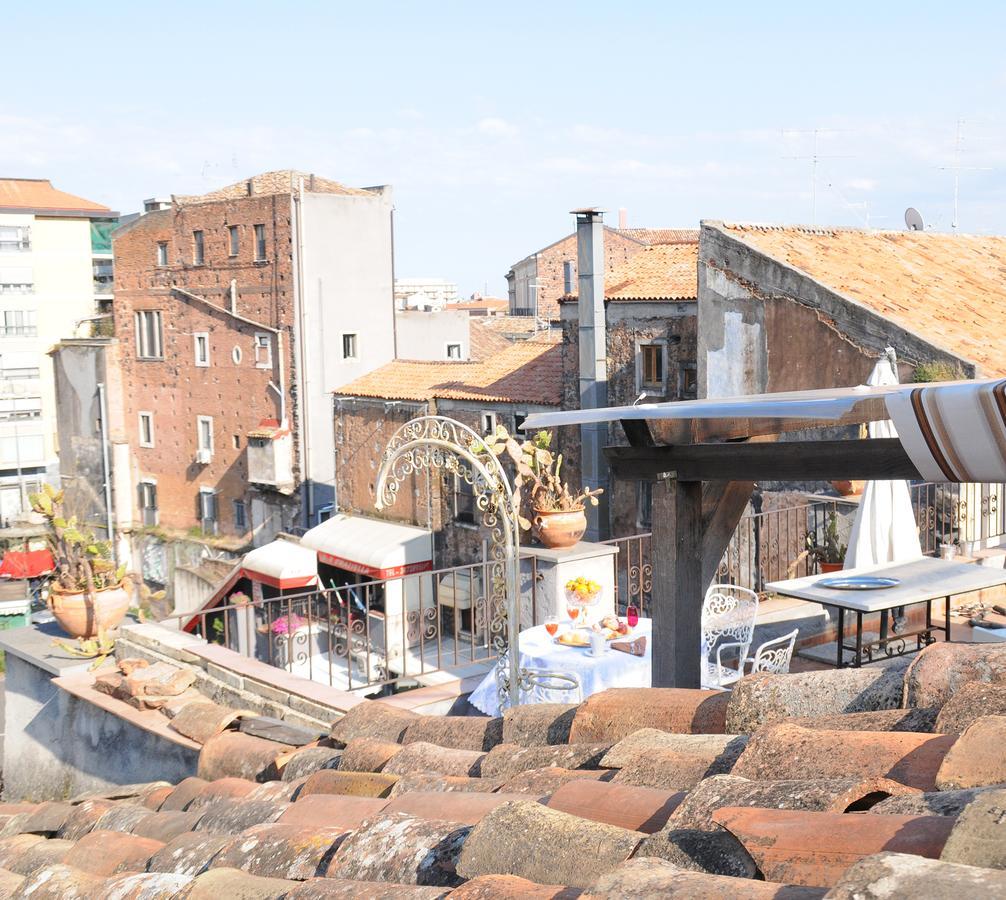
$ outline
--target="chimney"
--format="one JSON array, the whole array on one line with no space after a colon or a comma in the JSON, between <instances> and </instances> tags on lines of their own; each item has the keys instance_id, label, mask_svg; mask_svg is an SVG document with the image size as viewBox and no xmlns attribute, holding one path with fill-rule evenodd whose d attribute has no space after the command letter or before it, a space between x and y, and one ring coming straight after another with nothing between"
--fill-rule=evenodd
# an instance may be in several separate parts
<instances>
[{"instance_id":1,"label":"chimney","mask_svg":"<svg viewBox=\"0 0 1006 900\"><path fill-rule=\"evenodd\" d=\"M604 301L604 236L603 211L591 208L572 211L576 218L577 234L579 370L580 409L607 408L607 369L606 324ZM605 490L597 507L587 506L588 525L585 540L597 542L608 537L608 467L603 453L607 438L607 427L603 422L580 425L581 439L581 472L582 484L591 488L601 487Z\"/></svg>"},{"instance_id":2,"label":"chimney","mask_svg":"<svg viewBox=\"0 0 1006 900\"><path fill-rule=\"evenodd\" d=\"M627 218L627 209L623 207L619 209L619 226L618 224L619 229L625 229L628 227Z\"/></svg>"},{"instance_id":3,"label":"chimney","mask_svg":"<svg viewBox=\"0 0 1006 900\"><path fill-rule=\"evenodd\" d=\"M314 173L309 174L308 190L311 192L315 192L315 177Z\"/></svg>"},{"instance_id":4,"label":"chimney","mask_svg":"<svg viewBox=\"0 0 1006 900\"><path fill-rule=\"evenodd\" d=\"M563 291L565 296L571 296L574 292L573 277L574 265L572 260L565 260L563 263Z\"/></svg>"},{"instance_id":5,"label":"chimney","mask_svg":"<svg viewBox=\"0 0 1006 900\"><path fill-rule=\"evenodd\" d=\"M248 179L246 182L246 186L247 196L252 196L254 193L254 184L253 179Z\"/></svg>"}]
</instances>

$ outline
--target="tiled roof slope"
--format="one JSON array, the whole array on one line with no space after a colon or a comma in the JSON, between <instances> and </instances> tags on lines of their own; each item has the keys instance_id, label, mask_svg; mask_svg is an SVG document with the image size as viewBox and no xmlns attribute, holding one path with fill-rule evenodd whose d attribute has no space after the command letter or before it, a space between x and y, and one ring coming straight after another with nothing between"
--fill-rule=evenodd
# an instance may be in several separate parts
<instances>
[{"instance_id":1,"label":"tiled roof slope","mask_svg":"<svg viewBox=\"0 0 1006 900\"><path fill-rule=\"evenodd\" d=\"M639 252L605 278L605 297L609 300L695 300L697 293L698 240L689 243L656 244Z\"/></svg>"},{"instance_id":2,"label":"tiled roof slope","mask_svg":"<svg viewBox=\"0 0 1006 900\"><path fill-rule=\"evenodd\" d=\"M482 361L446 362L395 360L338 389L337 395L402 400L423 401L431 399L478 400L502 402L521 402L558 406L561 401L561 363L560 348L554 337L549 343L521 341Z\"/></svg>"},{"instance_id":3,"label":"tiled roof slope","mask_svg":"<svg viewBox=\"0 0 1006 900\"><path fill-rule=\"evenodd\" d=\"M877 231L728 224L720 226L726 233L761 252L808 274L826 287L882 315L902 327L979 366L984 376L1006 375L1006 237L940 234L929 232Z\"/></svg>"},{"instance_id":4,"label":"tiled roof slope","mask_svg":"<svg viewBox=\"0 0 1006 900\"><path fill-rule=\"evenodd\" d=\"M492 327L487 327L488 318L483 319L475 318L470 321L469 335L470 355L473 360L486 360L508 348L512 342L505 334Z\"/></svg>"},{"instance_id":5,"label":"tiled roof slope","mask_svg":"<svg viewBox=\"0 0 1006 900\"><path fill-rule=\"evenodd\" d=\"M112 210L105 206L54 188L49 179L0 179L0 210L51 212L58 211L91 212L99 216L107 216L112 214Z\"/></svg>"},{"instance_id":6,"label":"tiled roof slope","mask_svg":"<svg viewBox=\"0 0 1006 900\"><path fill-rule=\"evenodd\" d=\"M294 194L298 189L302 178L305 191L356 196L373 196L372 192L346 186L333 180L295 170L280 170L260 174L206 194L198 195L174 196L175 205L190 205L217 201L238 199L249 196L248 181L252 183L252 195L266 196L280 194Z\"/></svg>"},{"instance_id":7,"label":"tiled roof slope","mask_svg":"<svg viewBox=\"0 0 1006 900\"><path fill-rule=\"evenodd\" d=\"M401 698L362 701L306 746L245 733L246 717L231 721L201 714L203 702L181 707L185 731L202 733L198 773L176 785L157 782L101 790L61 802L0 804L0 895L18 897L253 897L271 900L341 896L436 898L735 896L760 900L871 897L1006 896L1003 848L1006 844L1006 760L997 752L1006 736L1006 717L987 714L988 691L1006 691L1006 646L936 643L911 663L785 675L752 675L739 681L732 693L681 689L612 689L577 704L526 704L492 718L471 715L423 716L396 704ZM914 706L943 710L960 698L957 733L898 730ZM964 698L965 686L981 684L982 697ZM723 733L743 720L753 732Z\"/></svg>"},{"instance_id":8,"label":"tiled roof slope","mask_svg":"<svg viewBox=\"0 0 1006 900\"><path fill-rule=\"evenodd\" d=\"M693 243L698 241L700 232L696 229L662 229L640 228L626 228L624 229L615 229L620 235L634 239L646 244L651 245L687 243Z\"/></svg>"}]
</instances>

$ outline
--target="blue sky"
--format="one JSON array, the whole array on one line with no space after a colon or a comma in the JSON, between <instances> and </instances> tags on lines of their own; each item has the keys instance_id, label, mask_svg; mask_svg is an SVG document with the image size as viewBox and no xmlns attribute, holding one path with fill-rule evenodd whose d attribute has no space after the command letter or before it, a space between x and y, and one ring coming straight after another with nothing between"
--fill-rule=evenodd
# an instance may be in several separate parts
<instances>
[{"instance_id":1,"label":"blue sky","mask_svg":"<svg viewBox=\"0 0 1006 900\"><path fill-rule=\"evenodd\" d=\"M812 220L811 161L813 129L818 128L817 223L902 228L904 208L914 204L937 231L951 226L954 154L957 120L964 119L959 230L1006 234L1006 4L980 3L597 3L261 3L12 3L4 13L4 90L0 96L0 175L51 178L57 186L130 212L147 196L202 192L269 168L300 168L356 185L388 183L395 187L397 274L455 279L465 293L483 289L500 296L509 264L571 230L570 209L588 205L628 210L630 226L695 226L701 218L805 224Z\"/></svg>"}]
</instances>

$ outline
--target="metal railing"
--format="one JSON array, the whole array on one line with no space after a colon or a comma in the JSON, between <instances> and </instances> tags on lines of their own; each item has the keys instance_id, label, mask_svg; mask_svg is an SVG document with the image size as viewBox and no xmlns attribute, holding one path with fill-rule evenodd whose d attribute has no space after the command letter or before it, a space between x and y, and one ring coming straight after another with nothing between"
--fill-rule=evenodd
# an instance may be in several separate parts
<instances>
[{"instance_id":1,"label":"metal railing","mask_svg":"<svg viewBox=\"0 0 1006 900\"><path fill-rule=\"evenodd\" d=\"M617 613L622 616L629 605L635 605L641 617L649 617L653 572L651 556L651 533L648 532L602 542L617 547L619 551L614 559L615 607Z\"/></svg>"},{"instance_id":2,"label":"metal railing","mask_svg":"<svg viewBox=\"0 0 1006 900\"><path fill-rule=\"evenodd\" d=\"M915 510L923 553L937 556L941 544L961 544L972 550L979 549L984 545L999 543L1006 534L1006 483L986 483L946 484L923 483L911 486L913 506Z\"/></svg>"},{"instance_id":3,"label":"metal railing","mask_svg":"<svg viewBox=\"0 0 1006 900\"><path fill-rule=\"evenodd\" d=\"M496 659L489 636L489 616L486 586L491 573L488 563L479 563L381 580L364 581L271 598L234 603L165 619L210 641L300 676L345 690L380 689L423 682L423 677ZM526 628L537 623L538 580L532 566L522 599L522 621Z\"/></svg>"}]
</instances>

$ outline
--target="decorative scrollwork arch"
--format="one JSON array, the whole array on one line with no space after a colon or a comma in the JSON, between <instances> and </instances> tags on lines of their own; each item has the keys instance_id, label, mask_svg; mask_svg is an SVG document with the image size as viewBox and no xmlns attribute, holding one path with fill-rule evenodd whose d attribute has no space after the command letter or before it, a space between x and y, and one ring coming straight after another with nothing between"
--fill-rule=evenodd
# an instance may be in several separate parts
<instances>
[{"instance_id":1,"label":"decorative scrollwork arch","mask_svg":"<svg viewBox=\"0 0 1006 900\"><path fill-rule=\"evenodd\" d=\"M499 459L487 450L481 436L460 422L444 416L421 416L402 425L391 438L384 452L375 487L377 510L394 505L402 482L413 474L431 470L442 470L463 480L472 486L483 526L490 532L488 636L497 655L495 677L500 709L519 704L521 691L534 676L519 668L519 500Z\"/></svg>"}]
</instances>

